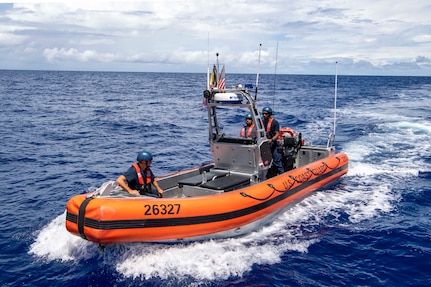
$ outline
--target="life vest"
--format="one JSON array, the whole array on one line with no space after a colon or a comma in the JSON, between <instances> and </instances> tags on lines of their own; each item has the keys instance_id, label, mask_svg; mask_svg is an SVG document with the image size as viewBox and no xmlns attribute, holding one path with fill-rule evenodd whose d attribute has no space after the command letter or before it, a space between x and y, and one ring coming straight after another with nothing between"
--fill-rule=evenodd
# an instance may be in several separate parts
<instances>
[{"instance_id":1,"label":"life vest","mask_svg":"<svg viewBox=\"0 0 431 287\"><path fill-rule=\"evenodd\" d=\"M152 171L148 168L146 168L145 172L146 172L145 176L142 175L141 170L141 169L138 163L134 163L132 166L135 168L137 175L139 184L142 185L147 185L151 184L153 180L151 172Z\"/></svg>"},{"instance_id":2,"label":"life vest","mask_svg":"<svg viewBox=\"0 0 431 287\"><path fill-rule=\"evenodd\" d=\"M271 119L270 117L266 125L266 131L268 134L271 130L271 126L274 119L274 118L271 117Z\"/></svg>"},{"instance_id":3,"label":"life vest","mask_svg":"<svg viewBox=\"0 0 431 287\"><path fill-rule=\"evenodd\" d=\"M267 138L270 138L274 136L271 132L271 126L274 119L275 118L270 117L272 118L269 118L267 123L266 124L266 130L265 128Z\"/></svg>"},{"instance_id":4,"label":"life vest","mask_svg":"<svg viewBox=\"0 0 431 287\"><path fill-rule=\"evenodd\" d=\"M241 132L240 136L243 137L251 137L253 129L254 129L255 125L253 123L249 128L248 126L247 134L245 134L245 131L246 127L244 127L241 131Z\"/></svg>"}]
</instances>

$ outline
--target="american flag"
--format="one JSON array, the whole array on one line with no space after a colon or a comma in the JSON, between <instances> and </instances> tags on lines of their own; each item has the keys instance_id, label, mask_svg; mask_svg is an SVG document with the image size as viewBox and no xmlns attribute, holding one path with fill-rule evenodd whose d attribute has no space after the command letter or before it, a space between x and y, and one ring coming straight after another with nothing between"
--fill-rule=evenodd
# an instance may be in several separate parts
<instances>
[{"instance_id":1,"label":"american flag","mask_svg":"<svg viewBox=\"0 0 431 287\"><path fill-rule=\"evenodd\" d=\"M224 90L226 88L225 77L225 68L223 65L223 67L218 80L218 89Z\"/></svg>"}]
</instances>

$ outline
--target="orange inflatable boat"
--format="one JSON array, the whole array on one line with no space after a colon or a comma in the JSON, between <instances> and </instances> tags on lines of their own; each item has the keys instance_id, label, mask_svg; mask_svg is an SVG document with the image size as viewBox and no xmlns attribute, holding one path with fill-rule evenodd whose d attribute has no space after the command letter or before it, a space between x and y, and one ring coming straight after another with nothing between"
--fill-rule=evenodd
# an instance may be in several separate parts
<instances>
[{"instance_id":1,"label":"orange inflatable boat","mask_svg":"<svg viewBox=\"0 0 431 287\"><path fill-rule=\"evenodd\" d=\"M238 236L252 231L266 223L275 215L299 199L316 190L334 181L347 172L348 168L348 157L344 154L336 154L294 170L253 185L244 176L232 173L219 178L236 185L244 185L241 188L226 192L219 189L211 189L203 187L202 194L198 195L196 190L192 190L188 196L186 192L181 193L181 189L187 190L184 185L175 191L167 192L164 198L129 196L126 192L116 189L114 182L109 183L94 193L75 196L67 204L66 226L69 231L85 239L102 244L125 242L166 241L190 240ZM159 179L159 184L163 185L163 180L172 180L181 178L185 173L179 173L163 179ZM198 169L187 173L196 174Z\"/></svg>"},{"instance_id":2,"label":"orange inflatable boat","mask_svg":"<svg viewBox=\"0 0 431 287\"><path fill-rule=\"evenodd\" d=\"M157 178L157 182L164 191L163 198L131 195L111 181L104 184L95 192L75 196L68 201L66 209L66 227L68 231L87 240L101 244L107 244L123 242L162 242L232 237L244 234L261 227L291 204L313 192L337 180L348 172L348 156L343 153L336 153L333 144L334 134L326 146L321 146L305 144L301 134L289 128L282 128L272 147L267 137L267 131L256 103L257 88L254 97L250 94L251 86L237 86L231 89L218 90L216 84L209 84L204 93L208 116L209 141L213 163ZM232 113L240 113L252 119L252 123L256 130L252 138L239 136L242 125L232 130L223 120L232 120ZM278 171L273 164L274 148L282 160L283 172Z\"/></svg>"}]
</instances>

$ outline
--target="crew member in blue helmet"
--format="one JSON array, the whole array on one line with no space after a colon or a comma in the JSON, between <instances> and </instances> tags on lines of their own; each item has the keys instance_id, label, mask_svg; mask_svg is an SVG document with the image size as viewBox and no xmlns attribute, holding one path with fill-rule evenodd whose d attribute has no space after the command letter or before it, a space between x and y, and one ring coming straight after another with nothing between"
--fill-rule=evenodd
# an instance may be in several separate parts
<instances>
[{"instance_id":1,"label":"crew member in blue helmet","mask_svg":"<svg viewBox=\"0 0 431 287\"><path fill-rule=\"evenodd\" d=\"M163 191L158 184L152 171L150 167L153 158L150 152L143 151L138 154L137 158L137 162L133 164L126 172L119 176L116 182L125 190L131 194L138 195L143 195L156 196L163 197ZM154 191L153 186L156 190Z\"/></svg>"},{"instance_id":2,"label":"crew member in blue helmet","mask_svg":"<svg viewBox=\"0 0 431 287\"><path fill-rule=\"evenodd\" d=\"M253 123L253 119L251 114L250 113L245 116L245 124L240 133L240 137L250 138L254 140L257 138L257 131L254 124Z\"/></svg>"},{"instance_id":3,"label":"crew member in blue helmet","mask_svg":"<svg viewBox=\"0 0 431 287\"><path fill-rule=\"evenodd\" d=\"M270 145L273 158L273 163L277 169L279 175L284 172L283 164L282 166L281 156L277 148L277 140L279 136L280 125L277 120L272 117L273 110L269 107L264 107L262 112L263 116L263 123L266 133L268 141Z\"/></svg>"}]
</instances>

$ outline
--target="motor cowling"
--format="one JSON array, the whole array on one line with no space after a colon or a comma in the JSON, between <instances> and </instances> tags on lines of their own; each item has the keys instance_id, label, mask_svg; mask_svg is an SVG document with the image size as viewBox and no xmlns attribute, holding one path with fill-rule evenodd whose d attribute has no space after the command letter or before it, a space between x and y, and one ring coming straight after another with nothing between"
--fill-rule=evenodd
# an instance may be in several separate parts
<instances>
[{"instance_id":1,"label":"motor cowling","mask_svg":"<svg viewBox=\"0 0 431 287\"><path fill-rule=\"evenodd\" d=\"M295 160L297 152L302 144L302 136L300 132L299 135L296 131L288 127L284 127L280 129L279 136L277 140L278 149L282 157L282 161L285 172L294 168Z\"/></svg>"},{"instance_id":2,"label":"motor cowling","mask_svg":"<svg viewBox=\"0 0 431 287\"><path fill-rule=\"evenodd\" d=\"M278 146L281 147L293 148L297 146L300 142L299 136L296 132L296 131L288 127L284 127L280 129L279 134L277 141Z\"/></svg>"}]
</instances>

